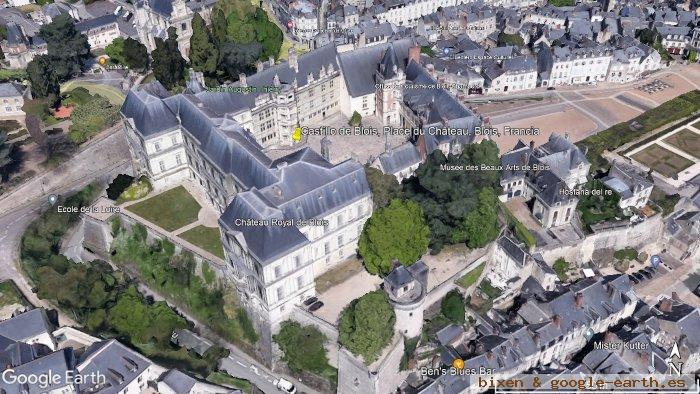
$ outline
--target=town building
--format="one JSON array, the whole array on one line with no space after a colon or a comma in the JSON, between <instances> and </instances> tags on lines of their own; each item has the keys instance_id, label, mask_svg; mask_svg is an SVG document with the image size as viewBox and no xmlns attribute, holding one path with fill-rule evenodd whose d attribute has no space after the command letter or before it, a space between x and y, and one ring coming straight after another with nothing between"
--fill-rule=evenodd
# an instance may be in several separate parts
<instances>
[{"instance_id":1,"label":"town building","mask_svg":"<svg viewBox=\"0 0 700 394\"><path fill-rule=\"evenodd\" d=\"M46 42L37 35L31 36L26 34L24 29L21 25L14 23L9 23L6 25L7 33L7 39L3 40L0 46L11 68L26 68L27 64L34 58L34 56L47 53L47 47Z\"/></svg>"},{"instance_id":2,"label":"town building","mask_svg":"<svg viewBox=\"0 0 700 394\"><path fill-rule=\"evenodd\" d=\"M99 49L103 49L108 45L116 38L125 36L120 29L118 21L118 16L113 14L108 14L103 16L76 23L74 28L86 36L92 50Z\"/></svg>"},{"instance_id":3,"label":"town building","mask_svg":"<svg viewBox=\"0 0 700 394\"><path fill-rule=\"evenodd\" d=\"M31 93L29 88L15 82L0 83L0 98L1 102L0 111L0 119L21 119L23 122L25 114L22 108L24 104L24 99L31 99Z\"/></svg>"},{"instance_id":4,"label":"town building","mask_svg":"<svg viewBox=\"0 0 700 394\"><path fill-rule=\"evenodd\" d=\"M600 278L587 278L553 292L542 292L526 299L515 311L515 316L506 316L495 313L496 320L479 317L476 328L477 338L462 345L444 347L440 365L449 365L456 356L464 360L464 368L477 371L489 369L501 379L551 364L566 365L576 353L584 347L590 337L597 333L603 333L633 314L638 300L626 275L612 275ZM474 375L448 374L420 380L414 390L421 393L443 393L449 387L449 392L474 393L482 391Z\"/></svg>"},{"instance_id":5,"label":"town building","mask_svg":"<svg viewBox=\"0 0 700 394\"><path fill-rule=\"evenodd\" d=\"M501 157L501 163L504 168L501 179L501 185L505 193L500 197L504 201L521 196L526 200L534 199L532 211L533 216L541 223L544 228L556 227L569 223L573 218L578 200L573 190L586 182L590 164L581 150L568 140L568 136L562 136L558 134L552 134L546 143L535 149L534 144L526 145L521 141L517 143L514 149Z\"/></svg>"},{"instance_id":6,"label":"town building","mask_svg":"<svg viewBox=\"0 0 700 394\"><path fill-rule=\"evenodd\" d=\"M646 206L654 186L653 181L649 180L646 173L631 164L618 161L614 161L608 174L603 180L604 184L620 196L619 207L623 209L630 208L640 209Z\"/></svg>"},{"instance_id":7,"label":"town building","mask_svg":"<svg viewBox=\"0 0 700 394\"><path fill-rule=\"evenodd\" d=\"M177 370L170 370L158 365L114 339L101 340L70 327L63 327L55 330L43 308L36 308L0 322L0 359L3 363L3 378L0 382L0 393L60 393L67 394L90 393L142 393L158 386L159 392L183 394L190 393L206 394L241 393L237 390L232 390L199 381ZM51 376L46 385L41 379L25 383L16 377L31 375L37 376L46 375Z\"/></svg>"}]
</instances>

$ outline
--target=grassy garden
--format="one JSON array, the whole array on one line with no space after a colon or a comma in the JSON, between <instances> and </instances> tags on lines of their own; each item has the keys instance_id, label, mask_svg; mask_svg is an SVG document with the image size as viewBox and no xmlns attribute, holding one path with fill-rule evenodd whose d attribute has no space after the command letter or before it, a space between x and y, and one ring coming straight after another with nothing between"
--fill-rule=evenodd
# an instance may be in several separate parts
<instances>
[{"instance_id":1,"label":"grassy garden","mask_svg":"<svg viewBox=\"0 0 700 394\"><path fill-rule=\"evenodd\" d=\"M467 289L477 281L483 271L485 267L485 263L482 263L474 269L469 272L456 281L458 285L465 289Z\"/></svg>"},{"instance_id":2,"label":"grassy garden","mask_svg":"<svg viewBox=\"0 0 700 394\"><path fill-rule=\"evenodd\" d=\"M102 338L116 338L141 352L155 362L165 366L185 369L194 372L203 377L207 376L217 368L218 359L226 354L225 350L215 346L202 358L175 347L170 342L170 335L175 328L188 328L188 323L164 302L154 302L145 298L123 272L113 270L109 264L98 260L85 264L77 264L60 254L60 244L67 231L79 221L79 213L59 213L55 207L60 206L78 208L90 205L102 190L94 184L69 197L63 199L30 224L23 235L20 246L21 267L37 288L37 297L50 301L86 328L89 333ZM182 272L168 266L166 272L171 275ZM211 296L221 303L221 295ZM150 254L149 246L145 253Z\"/></svg>"},{"instance_id":3,"label":"grassy garden","mask_svg":"<svg viewBox=\"0 0 700 394\"><path fill-rule=\"evenodd\" d=\"M190 252L175 252L175 246L168 241L158 241L149 245L147 241L145 226L134 225L131 232L126 231L119 226L113 226L117 231L112 247L113 251L113 261L119 265L135 268L139 277L153 289L174 302L181 308L191 314L215 332L233 343L243 343L249 346L257 341L258 337L245 311L239 307L238 302L233 292L212 280L211 275L204 270L202 277L196 274L197 263Z\"/></svg>"},{"instance_id":4,"label":"grassy garden","mask_svg":"<svg viewBox=\"0 0 700 394\"><path fill-rule=\"evenodd\" d=\"M101 131L114 125L119 119L119 107L106 98L101 95L95 94L91 94L86 88L79 87L67 92L62 100L62 104L66 106L73 106L74 108L70 116L72 123L68 134L70 139L76 144L81 144L89 140Z\"/></svg>"},{"instance_id":5,"label":"grassy garden","mask_svg":"<svg viewBox=\"0 0 700 394\"><path fill-rule=\"evenodd\" d=\"M201 207L197 201L187 191L183 186L179 186L148 199L126 207L126 209L168 231L174 231L196 221Z\"/></svg>"},{"instance_id":6,"label":"grassy garden","mask_svg":"<svg viewBox=\"0 0 700 394\"><path fill-rule=\"evenodd\" d=\"M536 244L536 240L534 236L531 231L520 222L510 211L505 205L501 203L501 210L505 217L509 228L511 232L515 235L516 239L522 242L529 248L533 248Z\"/></svg>"},{"instance_id":7,"label":"grassy garden","mask_svg":"<svg viewBox=\"0 0 700 394\"><path fill-rule=\"evenodd\" d=\"M215 227L206 227L200 225L178 235L178 237L182 238L196 246L197 246L205 250L222 259L225 258L220 236L221 238L220 230Z\"/></svg>"},{"instance_id":8,"label":"grassy garden","mask_svg":"<svg viewBox=\"0 0 700 394\"><path fill-rule=\"evenodd\" d=\"M337 375L338 371L329 364L325 345L328 341L327 337L313 325L302 325L296 321L287 320L282 323L279 333L273 336L273 339L281 349L283 354L282 361L284 361L292 372L297 375L303 372L308 372L326 378L335 387L337 384Z\"/></svg>"},{"instance_id":9,"label":"grassy garden","mask_svg":"<svg viewBox=\"0 0 700 394\"><path fill-rule=\"evenodd\" d=\"M589 194L581 196L577 205L577 209L580 214L582 223L586 229L590 231L590 226L601 222L618 220L626 217L618 205L620 198L618 194L608 188L599 180L592 180L587 183L585 188L589 190L603 191L598 195ZM612 194L606 194L606 190L612 192Z\"/></svg>"},{"instance_id":10,"label":"grassy garden","mask_svg":"<svg viewBox=\"0 0 700 394\"><path fill-rule=\"evenodd\" d=\"M7 306L14 305L18 305L25 306L29 305L28 301L24 297L16 286L12 281L8 280L9 281L0 282L0 308Z\"/></svg>"},{"instance_id":11,"label":"grassy garden","mask_svg":"<svg viewBox=\"0 0 700 394\"><path fill-rule=\"evenodd\" d=\"M700 90L693 90L666 102L644 113L629 121L616 124L608 129L577 142L578 146L588 148L587 158L591 163L591 171L608 168L608 162L601 156L604 150L610 151L637 139L654 130L667 124L691 115L696 111L700 110Z\"/></svg>"},{"instance_id":12,"label":"grassy garden","mask_svg":"<svg viewBox=\"0 0 700 394\"><path fill-rule=\"evenodd\" d=\"M558 258L555 262L552 267L561 282L567 282L569 278L568 276L568 272L570 268L570 263L563 258Z\"/></svg>"},{"instance_id":13,"label":"grassy garden","mask_svg":"<svg viewBox=\"0 0 700 394\"><path fill-rule=\"evenodd\" d=\"M252 386L250 382L244 379L237 378L232 376L225 372L217 371L212 373L205 379L208 381L215 384L222 386L241 390L244 394L248 394L252 393Z\"/></svg>"}]
</instances>

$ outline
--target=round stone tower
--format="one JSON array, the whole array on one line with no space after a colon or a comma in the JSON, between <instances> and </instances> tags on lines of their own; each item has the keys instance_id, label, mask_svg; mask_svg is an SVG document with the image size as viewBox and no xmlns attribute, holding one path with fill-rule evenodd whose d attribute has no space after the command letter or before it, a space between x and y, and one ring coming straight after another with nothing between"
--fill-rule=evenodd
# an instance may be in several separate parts
<instances>
[{"instance_id":1,"label":"round stone tower","mask_svg":"<svg viewBox=\"0 0 700 394\"><path fill-rule=\"evenodd\" d=\"M385 278L383 286L389 298L396 315L396 327L405 337L412 338L420 335L422 328L424 307L427 290L427 283L428 267L421 260L407 267L399 264Z\"/></svg>"}]
</instances>

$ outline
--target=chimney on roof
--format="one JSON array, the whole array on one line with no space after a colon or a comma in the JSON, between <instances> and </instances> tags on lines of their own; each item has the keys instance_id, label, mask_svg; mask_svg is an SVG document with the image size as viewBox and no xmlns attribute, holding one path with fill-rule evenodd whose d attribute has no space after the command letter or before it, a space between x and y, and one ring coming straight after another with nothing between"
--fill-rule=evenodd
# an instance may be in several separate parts
<instances>
[{"instance_id":1,"label":"chimney on roof","mask_svg":"<svg viewBox=\"0 0 700 394\"><path fill-rule=\"evenodd\" d=\"M412 61L417 62L415 63L420 64L420 46L416 45L409 47L408 56L408 64Z\"/></svg>"},{"instance_id":2,"label":"chimney on roof","mask_svg":"<svg viewBox=\"0 0 700 394\"><path fill-rule=\"evenodd\" d=\"M555 314L552 318L552 323L558 327L559 328L561 328L561 317L557 314Z\"/></svg>"},{"instance_id":3,"label":"chimney on roof","mask_svg":"<svg viewBox=\"0 0 700 394\"><path fill-rule=\"evenodd\" d=\"M295 47L293 46L289 48L288 53L288 63L291 68L294 69L295 73L298 73L299 71L298 63L298 59Z\"/></svg>"},{"instance_id":4,"label":"chimney on roof","mask_svg":"<svg viewBox=\"0 0 700 394\"><path fill-rule=\"evenodd\" d=\"M275 64L275 60L273 56L269 56L268 61L268 62L270 66L274 66Z\"/></svg>"},{"instance_id":5,"label":"chimney on roof","mask_svg":"<svg viewBox=\"0 0 700 394\"><path fill-rule=\"evenodd\" d=\"M534 140L531 140L529 144L530 149L533 150L534 150L535 146L535 144Z\"/></svg>"},{"instance_id":6,"label":"chimney on roof","mask_svg":"<svg viewBox=\"0 0 700 394\"><path fill-rule=\"evenodd\" d=\"M672 303L670 299L666 298L665 298L660 302L659 306L659 310L665 313L670 313L672 310Z\"/></svg>"},{"instance_id":7,"label":"chimney on roof","mask_svg":"<svg viewBox=\"0 0 700 394\"><path fill-rule=\"evenodd\" d=\"M575 306L578 308L582 308L584 304L584 298L583 296L580 292L575 294L574 299Z\"/></svg>"},{"instance_id":8,"label":"chimney on roof","mask_svg":"<svg viewBox=\"0 0 700 394\"><path fill-rule=\"evenodd\" d=\"M564 134L564 138L568 141L570 137L568 132L565 132Z\"/></svg>"},{"instance_id":9,"label":"chimney on roof","mask_svg":"<svg viewBox=\"0 0 700 394\"><path fill-rule=\"evenodd\" d=\"M681 301L677 293L678 292L673 291L671 294L671 296L672 300L677 301Z\"/></svg>"},{"instance_id":10,"label":"chimney on roof","mask_svg":"<svg viewBox=\"0 0 700 394\"><path fill-rule=\"evenodd\" d=\"M258 60L256 63L256 68L257 72L262 72L264 69L264 64L260 61Z\"/></svg>"},{"instance_id":11,"label":"chimney on roof","mask_svg":"<svg viewBox=\"0 0 700 394\"><path fill-rule=\"evenodd\" d=\"M329 162L330 162L330 156L331 140L326 136L324 136L321 141L321 154L324 159Z\"/></svg>"},{"instance_id":12,"label":"chimney on roof","mask_svg":"<svg viewBox=\"0 0 700 394\"><path fill-rule=\"evenodd\" d=\"M490 350L486 352L486 357L488 360L492 360L494 356L491 350Z\"/></svg>"},{"instance_id":13,"label":"chimney on roof","mask_svg":"<svg viewBox=\"0 0 700 394\"><path fill-rule=\"evenodd\" d=\"M244 73L239 73L239 82L243 87L247 87L247 83L246 74Z\"/></svg>"}]
</instances>

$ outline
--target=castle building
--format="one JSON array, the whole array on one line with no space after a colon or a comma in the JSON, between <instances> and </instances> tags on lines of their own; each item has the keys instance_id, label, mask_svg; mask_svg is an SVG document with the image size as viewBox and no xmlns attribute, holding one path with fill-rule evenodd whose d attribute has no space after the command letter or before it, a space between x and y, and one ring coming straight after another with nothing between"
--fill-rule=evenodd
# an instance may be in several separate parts
<instances>
[{"instance_id":1,"label":"castle building","mask_svg":"<svg viewBox=\"0 0 700 394\"><path fill-rule=\"evenodd\" d=\"M199 184L212 205L222 212L220 223L223 244L231 280L236 284L242 299L263 334L263 344L271 345L271 329L291 312L293 305L314 294L314 278L339 262L354 254L362 227L372 211L372 199L362 166L356 162L346 161L334 166L308 147L273 161L262 152L262 148L241 125L206 106L198 96L190 93L171 96L158 83L129 93L121 110L136 172L148 174L156 186L162 188L188 179Z\"/></svg>"}]
</instances>

